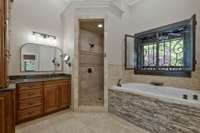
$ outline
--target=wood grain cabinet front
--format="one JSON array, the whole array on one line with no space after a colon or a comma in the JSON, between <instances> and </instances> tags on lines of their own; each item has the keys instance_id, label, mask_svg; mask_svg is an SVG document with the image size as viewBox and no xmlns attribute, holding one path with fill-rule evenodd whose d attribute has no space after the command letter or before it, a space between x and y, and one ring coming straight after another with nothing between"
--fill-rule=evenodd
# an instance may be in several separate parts
<instances>
[{"instance_id":1,"label":"wood grain cabinet front","mask_svg":"<svg viewBox=\"0 0 200 133\"><path fill-rule=\"evenodd\" d=\"M49 113L57 110L58 108L58 90L57 86L47 85L46 84L44 89L45 99L44 103L45 107L45 113Z\"/></svg>"},{"instance_id":2,"label":"wood grain cabinet front","mask_svg":"<svg viewBox=\"0 0 200 133\"><path fill-rule=\"evenodd\" d=\"M58 102L59 106L58 104L59 108L62 108L60 109L70 106L70 102L71 96L70 98L71 92L70 90L71 86L71 85L69 81L65 81L67 82L64 82L58 86L58 90L59 100L59 104Z\"/></svg>"},{"instance_id":3,"label":"wood grain cabinet front","mask_svg":"<svg viewBox=\"0 0 200 133\"><path fill-rule=\"evenodd\" d=\"M44 100L43 91L43 83L41 82L37 82L33 83L27 83L17 84L17 94L16 98L17 98L16 102L17 108L16 107L17 117L16 122L18 123L24 121L33 119L33 118L41 116L43 113L43 98Z\"/></svg>"},{"instance_id":4,"label":"wood grain cabinet front","mask_svg":"<svg viewBox=\"0 0 200 133\"><path fill-rule=\"evenodd\" d=\"M31 120L38 117L54 112L67 108L70 106L71 96L71 85L70 80L52 80L50 81L27 83L17 84L17 91L16 102L17 106L16 108L17 116L16 123L20 123L24 121Z\"/></svg>"},{"instance_id":5,"label":"wood grain cabinet front","mask_svg":"<svg viewBox=\"0 0 200 133\"><path fill-rule=\"evenodd\" d=\"M7 83L7 65L6 50L6 35L5 37L6 33L6 27L5 23L6 19L6 2L7 4L6 0L0 0L0 88L2 88L6 87Z\"/></svg>"},{"instance_id":6,"label":"wood grain cabinet front","mask_svg":"<svg viewBox=\"0 0 200 133\"><path fill-rule=\"evenodd\" d=\"M66 108L70 106L70 98L71 100L70 93L70 89L68 84L70 84L70 81L68 80L62 80L60 81L56 81L52 82L54 81L45 82L44 85L45 83L44 87L45 101L44 106L45 104L45 113L48 113L53 112L57 110Z\"/></svg>"},{"instance_id":7,"label":"wood grain cabinet front","mask_svg":"<svg viewBox=\"0 0 200 133\"><path fill-rule=\"evenodd\" d=\"M15 133L15 108L14 110L15 106L15 95L14 93L16 92L0 92L0 133Z\"/></svg>"}]
</instances>

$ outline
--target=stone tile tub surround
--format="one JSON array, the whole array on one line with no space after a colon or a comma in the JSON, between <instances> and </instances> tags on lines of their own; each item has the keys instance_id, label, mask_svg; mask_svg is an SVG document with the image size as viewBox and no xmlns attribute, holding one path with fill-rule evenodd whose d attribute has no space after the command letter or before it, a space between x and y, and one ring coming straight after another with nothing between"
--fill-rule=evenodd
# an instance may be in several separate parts
<instances>
[{"instance_id":1,"label":"stone tile tub surround","mask_svg":"<svg viewBox=\"0 0 200 133\"><path fill-rule=\"evenodd\" d=\"M147 87L146 89L144 84L136 84L134 89L133 83L131 89L126 83L125 87L112 87L109 91L109 112L115 114L120 117L140 127L148 130L153 133L200 133L200 101L186 100L180 98L176 98L172 96L164 95L158 93L154 94L151 92L153 88L155 86L147 85L146 86L149 86L149 91ZM160 88L154 88L154 89L159 91ZM168 89L166 88L161 88L163 89ZM142 88L142 90L138 90Z\"/></svg>"}]
</instances>

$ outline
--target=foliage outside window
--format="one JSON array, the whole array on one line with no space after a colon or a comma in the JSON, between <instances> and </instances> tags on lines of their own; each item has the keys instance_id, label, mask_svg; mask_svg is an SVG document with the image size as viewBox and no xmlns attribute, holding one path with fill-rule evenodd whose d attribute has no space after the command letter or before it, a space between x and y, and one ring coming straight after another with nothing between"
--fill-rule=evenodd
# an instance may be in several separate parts
<instances>
[{"instance_id":1,"label":"foliage outside window","mask_svg":"<svg viewBox=\"0 0 200 133\"><path fill-rule=\"evenodd\" d=\"M191 72L195 70L195 31L196 19L195 15L190 19L186 20L173 24L152 30L146 32L140 33L135 35L135 65L134 69L136 74L160 75L181 76L185 76L189 77L191 76Z\"/></svg>"}]
</instances>

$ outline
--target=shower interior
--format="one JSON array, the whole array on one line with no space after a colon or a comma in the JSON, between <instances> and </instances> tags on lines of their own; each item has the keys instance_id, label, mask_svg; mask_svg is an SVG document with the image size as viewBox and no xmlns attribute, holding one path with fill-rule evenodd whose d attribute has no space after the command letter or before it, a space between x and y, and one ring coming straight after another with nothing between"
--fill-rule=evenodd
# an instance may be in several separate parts
<instances>
[{"instance_id":1,"label":"shower interior","mask_svg":"<svg viewBox=\"0 0 200 133\"><path fill-rule=\"evenodd\" d=\"M83 19L79 20L80 27L79 40L79 84L80 82L79 91L79 105L88 106L103 106L104 104L104 20L102 19L87 19L81 20Z\"/></svg>"}]
</instances>

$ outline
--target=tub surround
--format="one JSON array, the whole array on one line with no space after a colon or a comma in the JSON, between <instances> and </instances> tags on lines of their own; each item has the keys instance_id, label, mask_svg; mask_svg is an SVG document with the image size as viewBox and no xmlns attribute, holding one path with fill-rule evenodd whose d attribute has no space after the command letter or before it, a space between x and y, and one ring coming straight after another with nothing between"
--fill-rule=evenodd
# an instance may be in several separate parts
<instances>
[{"instance_id":1,"label":"tub surround","mask_svg":"<svg viewBox=\"0 0 200 133\"><path fill-rule=\"evenodd\" d=\"M167 133L171 132L173 133L177 132L182 133L200 133L200 124L199 126L200 120L200 105L199 107L190 105L174 103L165 101L155 97L151 97L147 95L144 95L128 91L121 90L117 89L110 89L109 92L109 113L113 113L122 118L140 127L148 130L152 132L153 133L157 132L162 133Z\"/></svg>"}]
</instances>

